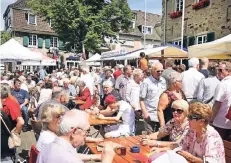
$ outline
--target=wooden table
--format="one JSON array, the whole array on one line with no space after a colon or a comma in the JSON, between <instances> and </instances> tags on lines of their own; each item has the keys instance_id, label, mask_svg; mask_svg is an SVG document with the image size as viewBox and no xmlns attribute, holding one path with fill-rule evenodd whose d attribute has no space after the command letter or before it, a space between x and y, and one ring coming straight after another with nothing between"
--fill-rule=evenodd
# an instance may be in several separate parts
<instances>
[{"instance_id":1,"label":"wooden table","mask_svg":"<svg viewBox=\"0 0 231 163\"><path fill-rule=\"evenodd\" d=\"M89 119L90 126L103 125L111 125L120 123L122 121L110 120L104 120L96 118L97 117L93 118L92 114L91 116L90 114Z\"/></svg>"},{"instance_id":2,"label":"wooden table","mask_svg":"<svg viewBox=\"0 0 231 163\"><path fill-rule=\"evenodd\" d=\"M107 141L111 141L116 143L121 144L121 142L126 142L126 154L125 156L121 156L120 154L120 150L117 150L116 154L113 160L113 163L136 163L140 162L136 159L136 155L137 156L141 154L141 155L143 154L144 155L150 152L150 147L146 146L144 146L140 145L140 140L142 137L142 135L138 136L124 137L119 138L115 138L105 139L105 143ZM99 154L102 152L98 152L96 148L96 143L86 143L86 144L90 150L91 150L93 154ZM138 146L136 145L140 146L140 153L131 153L130 151L130 147L133 146Z\"/></svg>"},{"instance_id":3,"label":"wooden table","mask_svg":"<svg viewBox=\"0 0 231 163\"><path fill-rule=\"evenodd\" d=\"M81 105L86 103L86 102L82 100L72 100L76 103L74 104Z\"/></svg>"}]
</instances>

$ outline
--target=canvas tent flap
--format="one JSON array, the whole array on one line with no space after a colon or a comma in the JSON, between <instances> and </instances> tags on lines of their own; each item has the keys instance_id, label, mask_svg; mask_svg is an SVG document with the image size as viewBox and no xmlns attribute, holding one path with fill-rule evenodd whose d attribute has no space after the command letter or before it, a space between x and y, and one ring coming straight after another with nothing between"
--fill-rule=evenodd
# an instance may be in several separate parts
<instances>
[{"instance_id":1,"label":"canvas tent flap","mask_svg":"<svg viewBox=\"0 0 231 163\"><path fill-rule=\"evenodd\" d=\"M87 62L92 62L99 61L101 59L101 55L97 53L91 57L90 58L85 61Z\"/></svg>"},{"instance_id":2,"label":"canvas tent flap","mask_svg":"<svg viewBox=\"0 0 231 163\"><path fill-rule=\"evenodd\" d=\"M230 34L226 36L217 40L207 43L195 45L189 47L189 58L196 57L200 58L205 57L216 59L222 59L227 58L225 59L231 58L230 53L231 55L231 34Z\"/></svg>"},{"instance_id":3,"label":"canvas tent flap","mask_svg":"<svg viewBox=\"0 0 231 163\"><path fill-rule=\"evenodd\" d=\"M23 46L14 39L13 38L11 39L2 45L0 47L0 59L3 60L12 60L23 61L25 60L30 61L28 60L34 61L38 61L42 60L42 56L39 54L30 50L27 48Z\"/></svg>"}]
</instances>

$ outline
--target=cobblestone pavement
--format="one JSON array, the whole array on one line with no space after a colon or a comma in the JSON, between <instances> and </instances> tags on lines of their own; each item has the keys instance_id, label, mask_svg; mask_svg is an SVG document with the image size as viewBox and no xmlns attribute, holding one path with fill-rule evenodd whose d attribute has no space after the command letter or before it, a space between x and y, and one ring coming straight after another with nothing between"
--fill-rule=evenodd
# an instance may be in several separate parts
<instances>
[{"instance_id":1,"label":"cobblestone pavement","mask_svg":"<svg viewBox=\"0 0 231 163\"><path fill-rule=\"evenodd\" d=\"M34 135L33 131L29 131L27 132L22 132L21 135L22 143L20 147L18 148L17 149L16 156L16 160L20 160L20 162L22 162L26 163L26 161L29 157L29 152L32 144L36 144L35 136ZM143 122L141 121L137 123L136 131L136 135L137 135L141 134L141 130L143 127ZM98 130L95 130L92 126L91 128L91 132L90 134L94 133ZM87 161L89 162L85 162L88 163L96 163L93 161ZM102 137L99 133L98 137Z\"/></svg>"}]
</instances>

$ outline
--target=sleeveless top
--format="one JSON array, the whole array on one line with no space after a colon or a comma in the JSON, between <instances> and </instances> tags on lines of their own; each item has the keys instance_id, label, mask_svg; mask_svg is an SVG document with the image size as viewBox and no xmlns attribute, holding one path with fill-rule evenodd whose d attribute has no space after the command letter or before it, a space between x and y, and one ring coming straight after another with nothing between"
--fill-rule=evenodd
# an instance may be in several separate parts
<instances>
[{"instance_id":1,"label":"sleeveless top","mask_svg":"<svg viewBox=\"0 0 231 163\"><path fill-rule=\"evenodd\" d=\"M178 99L175 94L168 90L167 90L162 93L166 93L168 97L169 103L163 112L164 114L165 123L166 123L173 118L172 110L171 108L172 104L175 100L179 100ZM182 95L182 99L187 101L185 96L183 92L184 91L180 91Z\"/></svg>"}]
</instances>

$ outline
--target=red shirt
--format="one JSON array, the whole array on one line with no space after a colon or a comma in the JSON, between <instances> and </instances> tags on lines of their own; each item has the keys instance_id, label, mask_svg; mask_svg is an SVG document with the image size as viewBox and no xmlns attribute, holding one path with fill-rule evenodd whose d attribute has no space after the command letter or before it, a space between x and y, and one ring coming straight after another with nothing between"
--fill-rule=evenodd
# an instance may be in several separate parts
<instances>
[{"instance_id":1,"label":"red shirt","mask_svg":"<svg viewBox=\"0 0 231 163\"><path fill-rule=\"evenodd\" d=\"M13 121L15 121L18 117L22 117L21 112L20 105L9 97L7 97L3 102L3 108L2 110L9 116L10 116Z\"/></svg>"},{"instance_id":2,"label":"red shirt","mask_svg":"<svg viewBox=\"0 0 231 163\"><path fill-rule=\"evenodd\" d=\"M115 80L122 74L124 73L120 70L118 70L114 72L113 75Z\"/></svg>"}]
</instances>

